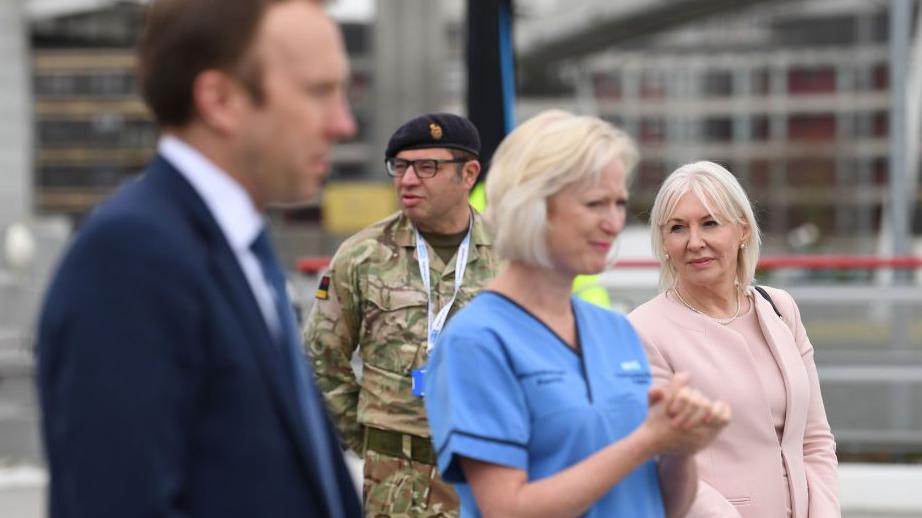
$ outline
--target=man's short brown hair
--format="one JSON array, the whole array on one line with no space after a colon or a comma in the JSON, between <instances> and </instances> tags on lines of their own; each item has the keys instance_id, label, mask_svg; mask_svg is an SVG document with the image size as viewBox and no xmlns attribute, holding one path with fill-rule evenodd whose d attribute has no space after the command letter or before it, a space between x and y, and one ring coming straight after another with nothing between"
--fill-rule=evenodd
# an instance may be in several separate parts
<instances>
[{"instance_id":1,"label":"man's short brown hair","mask_svg":"<svg viewBox=\"0 0 922 518\"><path fill-rule=\"evenodd\" d=\"M201 72L210 69L222 70L238 78L258 105L263 99L261 62L250 52L260 23L269 6L289 0L153 0L147 11L144 26L139 43L139 81L141 94L160 125L183 126L191 120L194 114L192 87L195 79Z\"/></svg>"}]
</instances>

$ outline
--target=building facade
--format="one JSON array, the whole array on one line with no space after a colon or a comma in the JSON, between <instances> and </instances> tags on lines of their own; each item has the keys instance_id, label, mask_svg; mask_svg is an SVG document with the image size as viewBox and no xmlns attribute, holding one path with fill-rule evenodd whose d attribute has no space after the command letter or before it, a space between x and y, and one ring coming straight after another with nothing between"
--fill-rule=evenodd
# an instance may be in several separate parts
<instances>
[{"instance_id":1,"label":"building facade","mask_svg":"<svg viewBox=\"0 0 922 518\"><path fill-rule=\"evenodd\" d=\"M159 133L137 89L135 41L141 27L143 7L135 3L113 2L109 5L60 14L50 13L33 21L31 25L31 62L35 142L34 165L35 210L40 214L65 214L79 222L91 208L111 193L119 184L136 176L153 155ZM353 74L349 92L360 131L356 140L335 148L331 181L365 178L368 167L367 139L370 114L371 63L366 55L369 45L368 24L344 23L343 27L348 51L352 57ZM285 219L315 221L319 216L318 199L287 213Z\"/></svg>"},{"instance_id":2,"label":"building facade","mask_svg":"<svg viewBox=\"0 0 922 518\"><path fill-rule=\"evenodd\" d=\"M644 157L631 191L636 218L642 221L663 178L681 163L708 158L723 164L739 177L753 199L770 248L778 252L821 251L874 254L883 210L887 202L889 140L888 135L889 108L886 2L809 2L752 9L742 14L707 19L683 28L584 58L567 72L583 100L577 104L625 127L639 142ZM912 193L915 229L922 229L922 206L919 193ZM815 240L788 239L806 225L810 227Z\"/></svg>"}]
</instances>

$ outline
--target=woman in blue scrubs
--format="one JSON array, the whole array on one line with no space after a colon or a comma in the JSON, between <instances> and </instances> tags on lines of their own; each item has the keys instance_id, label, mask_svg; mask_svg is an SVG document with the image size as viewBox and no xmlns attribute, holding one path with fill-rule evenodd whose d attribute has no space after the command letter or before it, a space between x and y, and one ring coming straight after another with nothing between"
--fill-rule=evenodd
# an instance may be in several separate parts
<instances>
[{"instance_id":1,"label":"woman in blue scrubs","mask_svg":"<svg viewBox=\"0 0 922 518\"><path fill-rule=\"evenodd\" d=\"M624 317L570 296L574 276L603 272L611 247L625 223L626 177L637 162L637 150L628 135L597 118L553 110L523 123L502 142L493 158L487 182L487 217L493 226L496 252L509 263L487 289L454 317L436 342L426 375L425 400L440 471L446 480L454 483L462 502L462 516L573 516L651 518L682 516L695 496L697 477L692 455L713 440L729 419L729 408L721 402L713 402L688 386L688 378L680 373L663 389L651 388L650 369L637 335Z\"/></svg>"}]
</instances>

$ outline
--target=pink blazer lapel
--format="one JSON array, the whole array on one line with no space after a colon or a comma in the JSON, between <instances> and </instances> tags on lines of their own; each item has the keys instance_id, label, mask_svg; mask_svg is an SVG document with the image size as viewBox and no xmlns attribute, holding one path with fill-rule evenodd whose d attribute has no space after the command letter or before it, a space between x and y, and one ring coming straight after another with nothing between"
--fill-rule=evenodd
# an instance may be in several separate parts
<instances>
[{"instance_id":1,"label":"pink blazer lapel","mask_svg":"<svg viewBox=\"0 0 922 518\"><path fill-rule=\"evenodd\" d=\"M808 393L810 389L806 370L793 334L786 320L782 320L775 312L770 303L754 290L750 289L761 328L770 348L772 354L780 368L784 382L786 395L785 430L781 441L785 443L788 437L796 437L798 441L802 440L802 432L806 423L804 419L806 413L803 408L797 407L805 401L802 397L794 397L795 395ZM784 315L785 307L776 300L776 305L784 318L792 318Z\"/></svg>"}]
</instances>

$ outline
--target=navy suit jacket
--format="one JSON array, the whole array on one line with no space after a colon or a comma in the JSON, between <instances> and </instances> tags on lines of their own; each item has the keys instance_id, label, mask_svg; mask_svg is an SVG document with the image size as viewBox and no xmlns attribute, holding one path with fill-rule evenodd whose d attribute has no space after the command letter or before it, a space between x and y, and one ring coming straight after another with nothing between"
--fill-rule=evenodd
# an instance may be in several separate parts
<instances>
[{"instance_id":1,"label":"navy suit jacket","mask_svg":"<svg viewBox=\"0 0 922 518\"><path fill-rule=\"evenodd\" d=\"M227 241L199 195L168 162L158 157L139 180L128 184L95 211L85 223L64 258L46 296L39 327L38 359L44 442L50 470L50 517L326 517L328 498L321 491L307 433L296 402L294 379L287 358L274 344L252 291ZM346 516L360 516L360 506L340 451L330 451ZM327 419L328 444L339 444Z\"/></svg>"}]
</instances>

